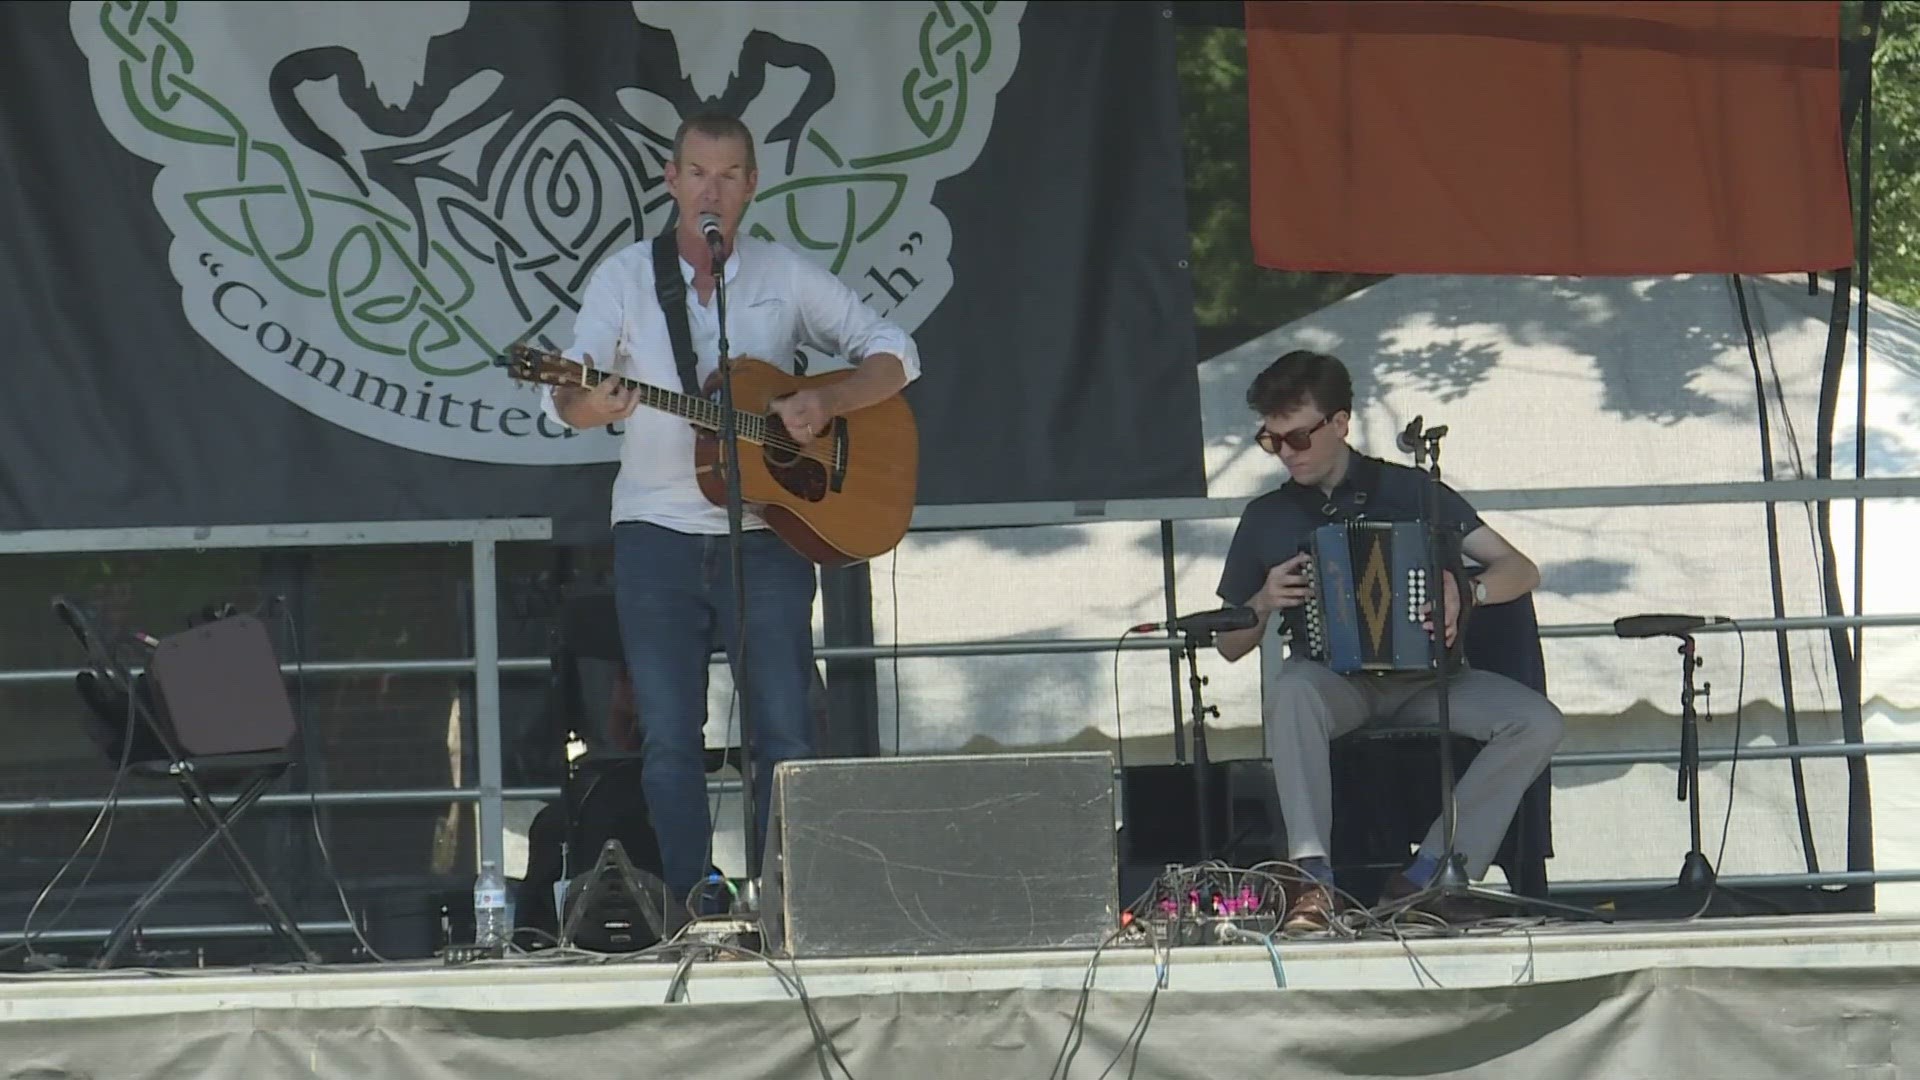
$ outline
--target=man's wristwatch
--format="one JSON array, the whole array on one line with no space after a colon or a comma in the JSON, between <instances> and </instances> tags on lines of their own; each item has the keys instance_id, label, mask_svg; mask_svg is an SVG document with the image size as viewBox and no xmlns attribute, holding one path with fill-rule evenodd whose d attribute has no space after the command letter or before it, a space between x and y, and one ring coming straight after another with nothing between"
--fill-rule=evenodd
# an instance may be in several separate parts
<instances>
[{"instance_id":1,"label":"man's wristwatch","mask_svg":"<svg viewBox=\"0 0 1920 1080\"><path fill-rule=\"evenodd\" d=\"M1486 604L1488 594L1486 586L1482 580L1475 578L1471 580L1471 590L1474 606L1482 606Z\"/></svg>"}]
</instances>

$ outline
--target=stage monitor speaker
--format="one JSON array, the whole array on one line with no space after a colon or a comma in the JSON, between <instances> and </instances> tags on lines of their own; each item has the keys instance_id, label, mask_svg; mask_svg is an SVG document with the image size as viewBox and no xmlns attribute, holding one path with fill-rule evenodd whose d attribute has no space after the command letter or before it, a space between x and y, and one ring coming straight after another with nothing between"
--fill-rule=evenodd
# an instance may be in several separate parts
<instances>
[{"instance_id":1,"label":"stage monitor speaker","mask_svg":"<svg viewBox=\"0 0 1920 1080\"><path fill-rule=\"evenodd\" d=\"M170 728L186 755L194 757L244 753L285 751L295 736L295 720L279 662L263 622L251 615L235 615L195 626L159 641L147 668Z\"/></svg>"},{"instance_id":2,"label":"stage monitor speaker","mask_svg":"<svg viewBox=\"0 0 1920 1080\"><path fill-rule=\"evenodd\" d=\"M770 952L786 957L873 956L1095 948L1119 923L1113 761L1109 753L1049 753L785 761L775 771L761 899L763 941Z\"/></svg>"},{"instance_id":3,"label":"stage monitor speaker","mask_svg":"<svg viewBox=\"0 0 1920 1080\"><path fill-rule=\"evenodd\" d=\"M665 884L656 876L633 866L619 841L611 839L605 843L592 869L570 881L563 904L566 914L558 939L561 947L575 947L606 953L623 953L640 951L660 941L667 934L669 898Z\"/></svg>"}]
</instances>

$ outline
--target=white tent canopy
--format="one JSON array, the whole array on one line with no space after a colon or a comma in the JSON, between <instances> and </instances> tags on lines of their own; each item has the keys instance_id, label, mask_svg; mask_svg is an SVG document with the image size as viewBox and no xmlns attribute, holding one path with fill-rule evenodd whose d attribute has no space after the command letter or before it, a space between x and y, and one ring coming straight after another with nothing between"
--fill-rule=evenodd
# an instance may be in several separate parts
<instances>
[{"instance_id":1,"label":"white tent canopy","mask_svg":"<svg viewBox=\"0 0 1920 1080\"><path fill-rule=\"evenodd\" d=\"M1307 347L1340 355L1356 375L1356 447L1401 462L1393 438L1414 414L1450 428L1440 459L1447 480L1465 493L1762 480L1753 362L1729 278L1704 276L1629 280L1403 276L1390 279L1206 362L1200 368L1210 495L1223 500L1257 495L1284 480L1277 461L1256 449L1243 392L1254 374L1285 350ZM874 567L876 640L909 643L1017 637L1116 638L1127 626L1163 616L1159 525L1118 523L917 535ZM1544 581L1535 598L1541 624L1604 623L1633 612L1678 611L1756 619L1775 613L1763 506L1728 505L1486 511L1487 520L1542 565ZM1130 760L1168 760L1174 704L1163 654L1124 652L1099 654L900 660L898 737L906 752L1106 744L1123 724ZM1556 878L1670 874L1687 842L1670 766L1621 766L1556 772ZM1677 748L1680 672L1672 642L1550 638L1545 646L1551 694L1572 720L1565 749ZM1743 281L1768 399L1776 479L1813 478L1816 407L1831 295L1809 295L1803 277ZM1920 467L1920 317L1876 300L1871 309L1870 476L1914 475ZM1737 873L1805 870L1787 763L1743 763L1726 869ZM1920 707L1920 630L1870 630L1865 645L1869 737L1900 738ZM1870 503L1867 518L1868 613L1920 612L1920 576L1906 571L1901 546L1920 516L1913 501ZM1258 756L1259 672L1251 659L1231 666L1203 653L1215 757ZM1837 674L1824 632L1788 634L1799 738L1822 742L1839 738ZM1822 615L1812 507L1781 503L1777 526L1785 615ZM1746 633L1744 744L1784 742L1782 677L1773 633ZM1177 604L1183 612L1210 607L1233 519L1177 527ZM1742 656L1734 634L1701 635L1708 748L1730 745ZM1844 869L1845 764L1829 759L1805 764L1818 861L1822 869ZM1899 782L1876 783L1882 866L1920 866L1920 846L1903 860L1888 825ZM1852 375L1838 408L1836 475L1852 475ZM1833 509L1843 595L1851 596L1852 503ZM1702 783L1712 841L1725 805L1724 765ZM882 743L892 746L896 697L886 664L880 669ZM1876 763L1875 778L1892 778L1903 758Z\"/></svg>"}]
</instances>

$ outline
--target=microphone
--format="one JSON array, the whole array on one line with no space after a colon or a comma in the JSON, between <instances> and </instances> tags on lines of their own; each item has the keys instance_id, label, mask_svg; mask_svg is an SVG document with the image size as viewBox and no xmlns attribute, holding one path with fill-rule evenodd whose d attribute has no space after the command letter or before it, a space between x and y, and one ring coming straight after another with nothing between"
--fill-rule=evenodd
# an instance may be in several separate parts
<instances>
[{"instance_id":1,"label":"microphone","mask_svg":"<svg viewBox=\"0 0 1920 1080\"><path fill-rule=\"evenodd\" d=\"M90 635L86 620L74 604L63 596L54 596L51 606L52 611L68 628L83 645L88 643Z\"/></svg>"},{"instance_id":2,"label":"microphone","mask_svg":"<svg viewBox=\"0 0 1920 1080\"><path fill-rule=\"evenodd\" d=\"M1411 453L1416 449L1422 428L1423 416L1417 415L1397 437L1397 446L1402 452Z\"/></svg>"},{"instance_id":3,"label":"microphone","mask_svg":"<svg viewBox=\"0 0 1920 1080\"><path fill-rule=\"evenodd\" d=\"M1422 440L1436 440L1446 435L1448 431L1447 425L1442 425L1428 430L1422 435L1423 416L1416 416L1397 437L1396 442L1399 449L1406 453L1416 453Z\"/></svg>"},{"instance_id":4,"label":"microphone","mask_svg":"<svg viewBox=\"0 0 1920 1080\"><path fill-rule=\"evenodd\" d=\"M1673 614L1644 614L1619 618L1612 623L1617 637L1630 639L1669 635L1682 635L1704 626L1731 623L1731 619L1724 616L1700 616Z\"/></svg>"},{"instance_id":5,"label":"microphone","mask_svg":"<svg viewBox=\"0 0 1920 1080\"><path fill-rule=\"evenodd\" d=\"M1250 628L1258 624L1258 618L1249 606L1223 608L1181 616L1169 622L1145 623L1131 628L1132 633L1148 633L1167 630L1185 634L1210 634Z\"/></svg>"},{"instance_id":6,"label":"microphone","mask_svg":"<svg viewBox=\"0 0 1920 1080\"><path fill-rule=\"evenodd\" d=\"M719 216L709 212L702 212L698 219L700 231L711 246L717 249L724 243Z\"/></svg>"},{"instance_id":7,"label":"microphone","mask_svg":"<svg viewBox=\"0 0 1920 1080\"><path fill-rule=\"evenodd\" d=\"M63 595L56 595L51 602L52 611L71 632L92 663L103 669L118 663L118 657L110 648L110 643L100 637L89 614L80 606ZM125 635L151 648L159 644L146 634L136 632Z\"/></svg>"}]
</instances>

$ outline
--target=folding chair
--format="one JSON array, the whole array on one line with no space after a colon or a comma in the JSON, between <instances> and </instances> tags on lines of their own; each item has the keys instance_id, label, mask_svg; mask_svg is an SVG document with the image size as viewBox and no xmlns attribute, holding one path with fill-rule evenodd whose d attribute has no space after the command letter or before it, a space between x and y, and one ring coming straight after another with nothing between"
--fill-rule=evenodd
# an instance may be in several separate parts
<instances>
[{"instance_id":1,"label":"folding chair","mask_svg":"<svg viewBox=\"0 0 1920 1080\"><path fill-rule=\"evenodd\" d=\"M1407 863L1412 845L1423 838L1440 804L1438 725L1363 727L1334 739L1329 747L1335 820L1331 839L1334 866L1355 895L1371 897L1390 874ZM1464 647L1473 668L1499 673L1545 694L1547 689L1543 652L1532 593L1512 601L1477 609L1469 623ZM1550 767L1527 788L1495 857L1514 893L1542 900L1548 899L1547 860L1552 856L1551 815L1552 780ZM1452 734L1456 779L1466 771L1483 744L1457 732Z\"/></svg>"},{"instance_id":2,"label":"folding chair","mask_svg":"<svg viewBox=\"0 0 1920 1080\"><path fill-rule=\"evenodd\" d=\"M299 961L321 962L234 838L232 826L294 764L288 750L296 728L278 662L263 624L252 615L234 615L201 624L158 642L139 645L147 655L146 670L135 677L120 656L133 640L107 642L96 633L87 615L65 598L55 598L53 609L79 639L91 665L76 676L76 688L99 722L95 735L119 768L123 749L130 747L129 773L147 778L171 778L206 835L153 882L110 933L94 966L110 968L136 935L146 914L208 851L217 847L273 932ZM215 790L230 798L224 808L215 800Z\"/></svg>"}]
</instances>

